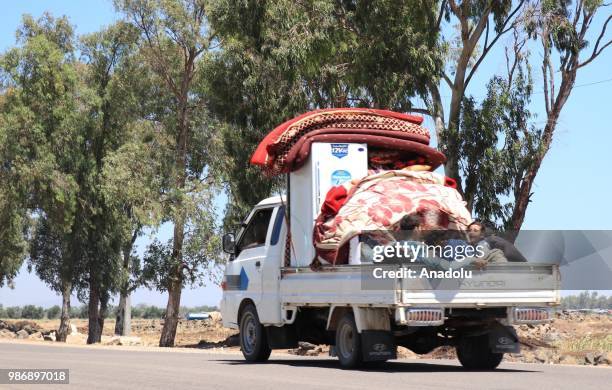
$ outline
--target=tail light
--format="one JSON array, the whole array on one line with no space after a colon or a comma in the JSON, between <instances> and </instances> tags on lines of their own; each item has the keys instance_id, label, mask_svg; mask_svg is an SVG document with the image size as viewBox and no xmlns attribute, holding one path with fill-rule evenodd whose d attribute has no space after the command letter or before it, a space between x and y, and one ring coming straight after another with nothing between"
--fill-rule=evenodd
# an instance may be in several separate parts
<instances>
[{"instance_id":1,"label":"tail light","mask_svg":"<svg viewBox=\"0 0 612 390\"><path fill-rule=\"evenodd\" d=\"M529 324L547 322L552 318L552 314L550 308L528 307L524 307L522 308L513 308L513 312L512 319L515 324Z\"/></svg>"},{"instance_id":2,"label":"tail light","mask_svg":"<svg viewBox=\"0 0 612 390\"><path fill-rule=\"evenodd\" d=\"M400 312L400 317L399 322L409 326L431 326L442 325L444 322L444 309L432 308L417 308L413 309L405 308L401 314Z\"/></svg>"}]
</instances>

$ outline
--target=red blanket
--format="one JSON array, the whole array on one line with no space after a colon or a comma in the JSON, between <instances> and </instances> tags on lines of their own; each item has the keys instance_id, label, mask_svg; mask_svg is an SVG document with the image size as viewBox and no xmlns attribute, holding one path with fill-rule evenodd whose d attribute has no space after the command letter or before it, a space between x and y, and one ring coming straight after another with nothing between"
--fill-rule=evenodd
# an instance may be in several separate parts
<instances>
[{"instance_id":1,"label":"red blanket","mask_svg":"<svg viewBox=\"0 0 612 390\"><path fill-rule=\"evenodd\" d=\"M386 149L393 149L413 152L418 155L424 156L432 166L437 166L444 161L444 156L436 150L428 146L429 140L429 131L421 126L422 118L420 117L383 110L351 108L312 111L297 117L280 125L265 137L252 156L251 163L262 166L266 175L273 175L288 172L299 167L308 155L310 148L310 143L316 140L324 142L367 142L369 146L380 146Z\"/></svg>"}]
</instances>

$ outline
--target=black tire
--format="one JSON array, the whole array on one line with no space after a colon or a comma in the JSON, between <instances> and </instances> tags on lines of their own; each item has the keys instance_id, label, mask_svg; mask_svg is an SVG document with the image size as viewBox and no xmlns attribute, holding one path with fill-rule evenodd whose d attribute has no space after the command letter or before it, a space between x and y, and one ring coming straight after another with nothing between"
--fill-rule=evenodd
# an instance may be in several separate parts
<instances>
[{"instance_id":1,"label":"black tire","mask_svg":"<svg viewBox=\"0 0 612 390\"><path fill-rule=\"evenodd\" d=\"M255 305L249 304L241 311L240 324L240 333L239 335L241 351L245 359L250 362L262 362L267 361L271 353L271 350L267 341L267 337L266 332L263 326L259 321Z\"/></svg>"},{"instance_id":2,"label":"black tire","mask_svg":"<svg viewBox=\"0 0 612 390\"><path fill-rule=\"evenodd\" d=\"M355 368L361 366L363 363L362 348L360 335L356 326L353 314L349 313L342 317L339 322L336 329L335 348L340 364L344 368Z\"/></svg>"},{"instance_id":3,"label":"black tire","mask_svg":"<svg viewBox=\"0 0 612 390\"><path fill-rule=\"evenodd\" d=\"M468 337L462 338L456 348L458 358L463 367L468 370L494 370L501 363L504 353L499 353L491 352L488 343L488 335L484 335L475 337Z\"/></svg>"}]
</instances>

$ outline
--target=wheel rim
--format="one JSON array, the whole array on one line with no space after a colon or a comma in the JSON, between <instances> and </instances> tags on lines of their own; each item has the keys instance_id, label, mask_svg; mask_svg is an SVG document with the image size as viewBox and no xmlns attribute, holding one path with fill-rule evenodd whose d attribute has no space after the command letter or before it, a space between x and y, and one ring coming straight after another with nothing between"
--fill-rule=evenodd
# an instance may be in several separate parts
<instances>
[{"instance_id":1,"label":"wheel rim","mask_svg":"<svg viewBox=\"0 0 612 390\"><path fill-rule=\"evenodd\" d=\"M247 354L253 353L257 339L257 327L254 316L250 313L247 313L243 321L243 331L241 332L243 344L243 348Z\"/></svg>"},{"instance_id":2,"label":"wheel rim","mask_svg":"<svg viewBox=\"0 0 612 390\"><path fill-rule=\"evenodd\" d=\"M339 338L338 342L339 352L343 358L348 359L352 356L354 348L354 333L352 328L349 323L344 323L341 327L339 333Z\"/></svg>"}]
</instances>

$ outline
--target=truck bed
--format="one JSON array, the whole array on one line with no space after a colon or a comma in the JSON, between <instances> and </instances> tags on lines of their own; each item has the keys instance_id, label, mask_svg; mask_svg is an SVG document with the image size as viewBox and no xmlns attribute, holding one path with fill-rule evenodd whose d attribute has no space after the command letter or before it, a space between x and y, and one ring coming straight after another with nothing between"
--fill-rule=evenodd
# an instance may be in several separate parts
<instances>
[{"instance_id":1,"label":"truck bed","mask_svg":"<svg viewBox=\"0 0 612 390\"><path fill-rule=\"evenodd\" d=\"M560 286L559 270L557 265L534 263L505 263L489 265L486 270L480 271L474 268L463 267L472 271L472 278L454 279L408 278L388 279L382 282L373 278L372 273L374 268L383 269L376 272L399 270L402 267L420 272L422 266L417 264L403 265L377 265L373 264L330 266L324 266L320 271L313 271L307 267L285 267L281 269L280 294L281 304L295 306L365 305L370 306L487 307L502 307L523 305L544 306L560 304L559 290Z\"/></svg>"}]
</instances>

